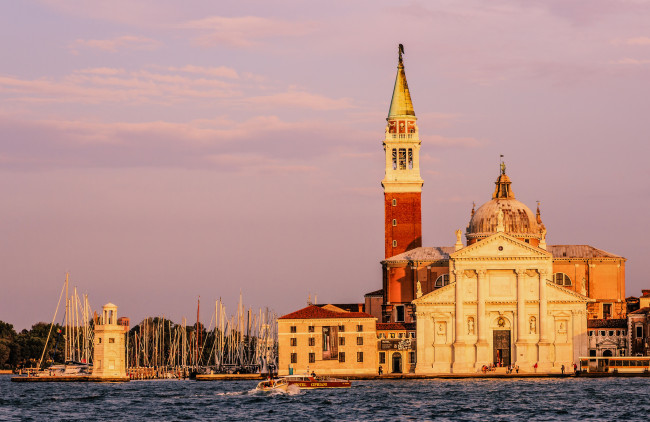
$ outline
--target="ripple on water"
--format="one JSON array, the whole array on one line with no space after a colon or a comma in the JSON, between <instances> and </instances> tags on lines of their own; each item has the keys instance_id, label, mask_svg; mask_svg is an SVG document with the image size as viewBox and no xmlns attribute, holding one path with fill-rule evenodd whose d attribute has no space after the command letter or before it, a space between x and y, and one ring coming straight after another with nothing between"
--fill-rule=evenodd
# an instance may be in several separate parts
<instances>
[{"instance_id":1,"label":"ripple on water","mask_svg":"<svg viewBox=\"0 0 650 422\"><path fill-rule=\"evenodd\" d=\"M356 381L351 389L321 390L303 390L293 395L279 392L265 393L254 390L256 381L209 382L205 383L171 380L149 382L143 381L120 384L96 384L90 383L68 384L25 384L9 382L9 377L0 377L0 420L193 420L238 419L274 421L292 419L325 420L339 419L350 420L455 420L478 421L487 419L512 420L644 420L650 411L650 378L636 378L535 380L526 379L510 380L477 379L464 380Z\"/></svg>"}]
</instances>

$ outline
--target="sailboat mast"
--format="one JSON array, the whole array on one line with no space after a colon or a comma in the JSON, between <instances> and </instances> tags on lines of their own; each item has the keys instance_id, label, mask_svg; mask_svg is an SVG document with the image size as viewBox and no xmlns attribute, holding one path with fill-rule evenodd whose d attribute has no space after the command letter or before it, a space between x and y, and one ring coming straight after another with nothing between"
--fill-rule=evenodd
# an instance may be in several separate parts
<instances>
[{"instance_id":1,"label":"sailboat mast","mask_svg":"<svg viewBox=\"0 0 650 422\"><path fill-rule=\"evenodd\" d=\"M64 362L68 362L69 352L68 348L69 344L68 338L69 334L68 328L69 316L69 301L68 294L69 272L66 273L65 288L66 305L65 318L65 343Z\"/></svg>"}]
</instances>

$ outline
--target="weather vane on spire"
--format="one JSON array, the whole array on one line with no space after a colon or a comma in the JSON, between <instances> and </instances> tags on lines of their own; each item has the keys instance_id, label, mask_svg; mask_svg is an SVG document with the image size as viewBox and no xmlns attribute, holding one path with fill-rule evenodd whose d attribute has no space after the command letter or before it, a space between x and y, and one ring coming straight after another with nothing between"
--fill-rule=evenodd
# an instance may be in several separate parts
<instances>
[{"instance_id":1,"label":"weather vane on spire","mask_svg":"<svg viewBox=\"0 0 650 422\"><path fill-rule=\"evenodd\" d=\"M402 56L404 53L404 48L402 44L400 43L398 48L399 58L399 63L402 63Z\"/></svg>"},{"instance_id":2,"label":"weather vane on spire","mask_svg":"<svg viewBox=\"0 0 650 422\"><path fill-rule=\"evenodd\" d=\"M505 175L506 170L506 166L504 161L503 159L504 155L500 155L500 168L501 174Z\"/></svg>"}]
</instances>

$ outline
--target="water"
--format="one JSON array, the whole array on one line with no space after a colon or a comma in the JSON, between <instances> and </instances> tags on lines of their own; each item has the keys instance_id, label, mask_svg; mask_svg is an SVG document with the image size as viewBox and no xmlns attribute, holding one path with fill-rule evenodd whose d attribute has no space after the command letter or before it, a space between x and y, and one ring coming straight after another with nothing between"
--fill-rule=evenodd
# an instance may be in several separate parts
<instances>
[{"instance_id":1,"label":"water","mask_svg":"<svg viewBox=\"0 0 650 422\"><path fill-rule=\"evenodd\" d=\"M394 381L354 381L351 389L331 390L303 390L296 394L254 392L255 381L200 382L175 380L139 381L121 384L71 383L11 383L8 376L0 376L0 420L50 421L65 420L157 420L243 420L247 421L312 420L452 420L456 421L517 420L564 421L571 420L606 421L616 420L647 421L650 414L650 378L551 379L400 380Z\"/></svg>"}]
</instances>

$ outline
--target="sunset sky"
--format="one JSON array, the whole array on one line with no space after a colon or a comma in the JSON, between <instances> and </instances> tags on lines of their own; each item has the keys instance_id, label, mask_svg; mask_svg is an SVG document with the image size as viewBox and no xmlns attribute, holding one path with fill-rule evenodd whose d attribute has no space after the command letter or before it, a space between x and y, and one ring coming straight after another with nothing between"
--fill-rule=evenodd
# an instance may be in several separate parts
<instances>
[{"instance_id":1,"label":"sunset sky","mask_svg":"<svg viewBox=\"0 0 650 422\"><path fill-rule=\"evenodd\" d=\"M149 315L194 319L199 294L205 325L209 323L215 299L224 298L228 313L234 311L240 290L248 307L268 306L281 315L303 307L311 293L322 303L362 302L364 293L381 288L380 262L383 257L383 135L396 71L398 42L405 45L404 63L422 140L423 246L453 246L456 230L467 227L473 200L477 206L491 199L500 154L504 154L516 197L534 210L539 200L550 244L588 244L627 258L626 295L639 295L650 283L643 271L650 231L646 213L650 204L650 0L309 1L141 1L31 0L0 3L0 318L20 329L51 319L66 272L95 309L110 300L134 323Z\"/></svg>"}]
</instances>

